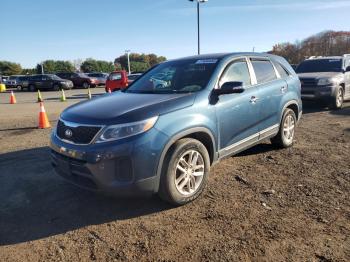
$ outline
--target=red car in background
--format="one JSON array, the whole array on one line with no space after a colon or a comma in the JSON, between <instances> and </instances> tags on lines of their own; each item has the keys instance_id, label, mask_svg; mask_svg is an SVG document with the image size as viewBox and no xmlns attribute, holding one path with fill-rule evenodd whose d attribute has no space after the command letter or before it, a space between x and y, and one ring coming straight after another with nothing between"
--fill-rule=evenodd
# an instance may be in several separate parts
<instances>
[{"instance_id":1,"label":"red car in background","mask_svg":"<svg viewBox=\"0 0 350 262\"><path fill-rule=\"evenodd\" d=\"M122 89L126 88L128 85L128 79L127 72L124 70L120 70L122 71L116 71L111 73L108 77L106 81L106 84L105 89L107 93L110 90L112 92Z\"/></svg>"}]
</instances>

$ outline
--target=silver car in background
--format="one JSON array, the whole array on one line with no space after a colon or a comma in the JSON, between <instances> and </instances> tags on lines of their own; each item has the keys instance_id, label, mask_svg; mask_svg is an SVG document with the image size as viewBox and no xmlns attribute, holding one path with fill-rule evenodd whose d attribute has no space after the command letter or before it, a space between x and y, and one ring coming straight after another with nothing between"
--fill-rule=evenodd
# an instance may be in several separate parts
<instances>
[{"instance_id":1,"label":"silver car in background","mask_svg":"<svg viewBox=\"0 0 350 262\"><path fill-rule=\"evenodd\" d=\"M96 79L97 79L98 83L97 85L100 86L105 86L107 78L108 78L109 74L105 73L87 73L86 75L90 76L88 77L92 77Z\"/></svg>"},{"instance_id":2,"label":"silver car in background","mask_svg":"<svg viewBox=\"0 0 350 262\"><path fill-rule=\"evenodd\" d=\"M19 91L23 90L24 89L28 88L29 83L28 78L28 76L20 75L13 75L8 78L6 82L6 86L9 88L15 88Z\"/></svg>"}]
</instances>

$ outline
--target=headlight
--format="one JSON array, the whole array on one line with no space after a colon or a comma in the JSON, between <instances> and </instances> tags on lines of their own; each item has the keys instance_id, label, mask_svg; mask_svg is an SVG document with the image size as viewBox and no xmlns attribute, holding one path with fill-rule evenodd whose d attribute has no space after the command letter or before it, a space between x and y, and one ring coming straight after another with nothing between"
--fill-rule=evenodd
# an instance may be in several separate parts
<instances>
[{"instance_id":1,"label":"headlight","mask_svg":"<svg viewBox=\"0 0 350 262\"><path fill-rule=\"evenodd\" d=\"M319 85L328 85L333 84L333 83L332 79L326 78L321 78L323 79L319 79L318 84Z\"/></svg>"},{"instance_id":2,"label":"headlight","mask_svg":"<svg viewBox=\"0 0 350 262\"><path fill-rule=\"evenodd\" d=\"M112 141L132 136L146 132L154 126L158 118L158 116L157 116L141 121L125 124L114 125L106 127L96 142L98 143L103 142Z\"/></svg>"}]
</instances>

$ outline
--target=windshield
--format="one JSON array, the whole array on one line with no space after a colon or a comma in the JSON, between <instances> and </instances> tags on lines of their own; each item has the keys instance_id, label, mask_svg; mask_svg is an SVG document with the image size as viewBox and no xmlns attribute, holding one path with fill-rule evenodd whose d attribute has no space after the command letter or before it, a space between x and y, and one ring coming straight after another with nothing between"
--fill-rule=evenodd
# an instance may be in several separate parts
<instances>
[{"instance_id":1,"label":"windshield","mask_svg":"<svg viewBox=\"0 0 350 262\"><path fill-rule=\"evenodd\" d=\"M323 72L340 72L342 69L342 59L317 59L315 60L307 60L303 62L297 67L296 72L298 73L302 73Z\"/></svg>"},{"instance_id":2,"label":"windshield","mask_svg":"<svg viewBox=\"0 0 350 262\"><path fill-rule=\"evenodd\" d=\"M123 92L138 93L186 93L199 91L205 88L209 81L218 63L218 59L188 59L186 60L181 60L162 63L143 75L128 88Z\"/></svg>"},{"instance_id":3,"label":"windshield","mask_svg":"<svg viewBox=\"0 0 350 262\"><path fill-rule=\"evenodd\" d=\"M78 73L78 76L84 78L88 77L89 76L83 73Z\"/></svg>"}]
</instances>

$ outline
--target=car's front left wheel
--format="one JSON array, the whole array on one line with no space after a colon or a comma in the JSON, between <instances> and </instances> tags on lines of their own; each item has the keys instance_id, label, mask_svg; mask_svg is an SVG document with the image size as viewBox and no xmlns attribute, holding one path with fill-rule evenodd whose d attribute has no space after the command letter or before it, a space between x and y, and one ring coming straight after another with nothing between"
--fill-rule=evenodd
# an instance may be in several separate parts
<instances>
[{"instance_id":1,"label":"car's front left wheel","mask_svg":"<svg viewBox=\"0 0 350 262\"><path fill-rule=\"evenodd\" d=\"M334 97L333 96L332 101L330 105L330 108L336 110L341 109L343 107L344 99L344 92L342 87L340 86L336 91L336 93Z\"/></svg>"},{"instance_id":2,"label":"car's front left wheel","mask_svg":"<svg viewBox=\"0 0 350 262\"><path fill-rule=\"evenodd\" d=\"M160 183L159 194L162 199L174 205L184 205L196 199L201 194L205 187L210 169L210 160L208 152L205 146L200 141L189 138L185 138L175 142L167 154L162 171Z\"/></svg>"}]
</instances>

